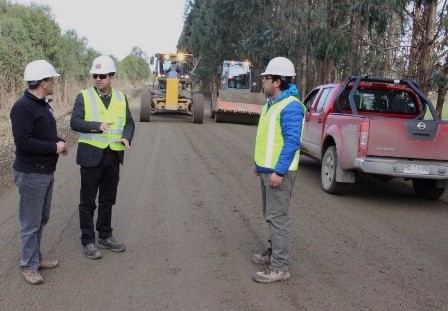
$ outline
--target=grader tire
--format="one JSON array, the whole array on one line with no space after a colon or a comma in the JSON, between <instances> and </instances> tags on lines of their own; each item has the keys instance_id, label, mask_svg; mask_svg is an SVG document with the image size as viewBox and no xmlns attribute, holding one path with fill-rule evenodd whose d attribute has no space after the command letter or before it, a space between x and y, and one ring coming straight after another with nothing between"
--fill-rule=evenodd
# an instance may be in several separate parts
<instances>
[{"instance_id":1,"label":"grader tire","mask_svg":"<svg viewBox=\"0 0 448 311\"><path fill-rule=\"evenodd\" d=\"M192 111L192 123L196 123L201 124L203 123L204 111L204 103L202 94L197 93L192 95L192 106L193 104Z\"/></svg>"},{"instance_id":2,"label":"grader tire","mask_svg":"<svg viewBox=\"0 0 448 311\"><path fill-rule=\"evenodd\" d=\"M148 89L144 89L141 96L140 113L140 122L150 122L150 115L152 99L152 95Z\"/></svg>"}]
</instances>

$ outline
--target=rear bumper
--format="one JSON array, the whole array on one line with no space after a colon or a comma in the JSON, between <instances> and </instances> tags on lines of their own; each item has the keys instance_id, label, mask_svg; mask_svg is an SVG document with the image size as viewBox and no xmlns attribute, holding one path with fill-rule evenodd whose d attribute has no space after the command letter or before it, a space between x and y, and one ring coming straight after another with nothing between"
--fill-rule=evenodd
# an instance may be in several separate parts
<instances>
[{"instance_id":1,"label":"rear bumper","mask_svg":"<svg viewBox=\"0 0 448 311\"><path fill-rule=\"evenodd\" d=\"M374 157L376 158L359 158L355 159L354 165L357 170L365 173L372 174L386 175L395 177L408 178L416 178L440 180L448 180L448 162L439 162L420 160L394 159ZM415 169L410 171L409 168ZM408 168L407 172L405 168Z\"/></svg>"}]
</instances>

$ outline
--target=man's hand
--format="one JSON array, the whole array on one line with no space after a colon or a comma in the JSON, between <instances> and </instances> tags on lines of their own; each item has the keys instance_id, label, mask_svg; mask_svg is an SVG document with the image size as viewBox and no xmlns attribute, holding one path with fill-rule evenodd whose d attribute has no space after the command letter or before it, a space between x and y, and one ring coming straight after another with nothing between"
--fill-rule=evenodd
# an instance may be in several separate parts
<instances>
[{"instance_id":1,"label":"man's hand","mask_svg":"<svg viewBox=\"0 0 448 311\"><path fill-rule=\"evenodd\" d=\"M67 147L66 143L62 141L59 141L56 143L57 147L56 153L59 154L60 154L66 155L68 151L67 152ZM64 153L65 151L65 154Z\"/></svg>"},{"instance_id":2,"label":"man's hand","mask_svg":"<svg viewBox=\"0 0 448 311\"><path fill-rule=\"evenodd\" d=\"M121 143L127 148L125 149L130 149L130 145L128 140L125 138L121 138L117 140L117 143Z\"/></svg>"},{"instance_id":3,"label":"man's hand","mask_svg":"<svg viewBox=\"0 0 448 311\"><path fill-rule=\"evenodd\" d=\"M68 154L68 146L67 143L61 154L64 156L67 156Z\"/></svg>"},{"instance_id":4,"label":"man's hand","mask_svg":"<svg viewBox=\"0 0 448 311\"><path fill-rule=\"evenodd\" d=\"M283 177L278 175L275 172L271 174L270 181L270 186L274 187L272 188L280 187L283 180Z\"/></svg>"},{"instance_id":5,"label":"man's hand","mask_svg":"<svg viewBox=\"0 0 448 311\"><path fill-rule=\"evenodd\" d=\"M105 132L107 132L109 130L110 126L114 124L114 122L105 122L101 123L100 127L100 131Z\"/></svg>"}]
</instances>

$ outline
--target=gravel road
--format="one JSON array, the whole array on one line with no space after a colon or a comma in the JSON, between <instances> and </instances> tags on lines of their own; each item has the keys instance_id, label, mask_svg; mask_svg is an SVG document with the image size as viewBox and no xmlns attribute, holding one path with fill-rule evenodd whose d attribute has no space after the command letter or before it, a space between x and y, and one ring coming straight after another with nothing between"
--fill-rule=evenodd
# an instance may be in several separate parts
<instances>
[{"instance_id":1,"label":"gravel road","mask_svg":"<svg viewBox=\"0 0 448 311\"><path fill-rule=\"evenodd\" d=\"M152 116L150 123L137 123L136 134L130 151L126 153L113 219L114 235L127 244L127 250L122 253L104 252L101 260L89 260L81 252L78 223L79 169L75 164L76 136L67 128L66 136L73 144L67 157L61 157L58 164L51 219L44 232L42 248L45 255L59 259L60 267L42 272L46 283L34 287L25 283L18 268L19 252L17 211L18 195L15 187L5 188L0 196L0 310L291 310L448 310L448 249L447 242L448 204L446 199L434 202L416 199L410 184L398 181L381 183L365 176L344 195L334 197L321 190L319 164L305 157L301 159L300 173L291 203L292 223L292 253L291 280L273 284L253 283L252 273L263 268L250 262L251 253L267 247L267 227L262 216L259 179L252 174L252 155L256 126L216 123L207 117L203 124L191 124L187 116L175 115ZM138 100L133 97L131 107L134 118L138 120ZM58 129L64 131L64 119Z\"/></svg>"}]
</instances>

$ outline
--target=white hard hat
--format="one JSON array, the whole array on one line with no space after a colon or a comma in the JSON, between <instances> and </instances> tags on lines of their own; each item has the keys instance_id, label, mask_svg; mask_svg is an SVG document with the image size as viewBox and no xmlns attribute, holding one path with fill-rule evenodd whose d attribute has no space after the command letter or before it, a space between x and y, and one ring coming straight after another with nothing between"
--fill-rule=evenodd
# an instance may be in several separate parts
<instances>
[{"instance_id":1,"label":"white hard hat","mask_svg":"<svg viewBox=\"0 0 448 311\"><path fill-rule=\"evenodd\" d=\"M61 75L57 73L55 69L50 63L45 60L35 60L37 61L30 62L26 67L24 73L24 80L27 81L37 81L41 80L45 78L56 77L57 77Z\"/></svg>"},{"instance_id":2,"label":"white hard hat","mask_svg":"<svg viewBox=\"0 0 448 311\"><path fill-rule=\"evenodd\" d=\"M274 57L268 64L265 71L260 75L275 75L287 77L293 77L296 75L293 63L288 59L284 57Z\"/></svg>"},{"instance_id":3,"label":"white hard hat","mask_svg":"<svg viewBox=\"0 0 448 311\"><path fill-rule=\"evenodd\" d=\"M92 74L102 74L115 73L116 69L115 64L111 57L103 55L98 57L93 61L93 63L90 72Z\"/></svg>"}]
</instances>

